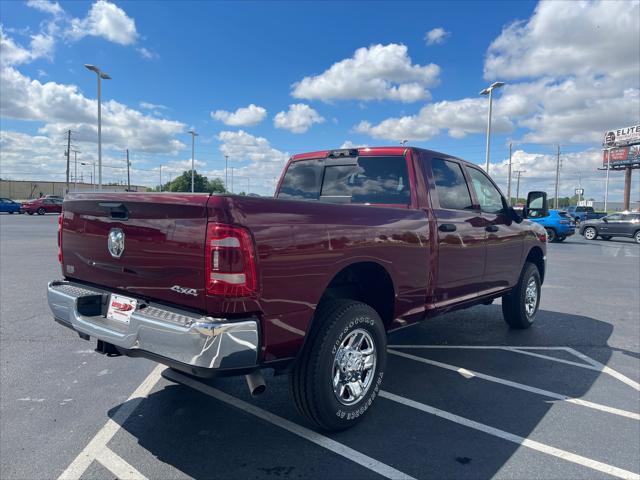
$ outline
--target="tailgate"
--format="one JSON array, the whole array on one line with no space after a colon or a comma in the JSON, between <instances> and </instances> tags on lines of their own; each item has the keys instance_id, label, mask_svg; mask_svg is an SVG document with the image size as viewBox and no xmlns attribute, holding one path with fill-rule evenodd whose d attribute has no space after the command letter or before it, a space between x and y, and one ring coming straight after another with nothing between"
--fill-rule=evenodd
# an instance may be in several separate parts
<instances>
[{"instance_id":1,"label":"tailgate","mask_svg":"<svg viewBox=\"0 0 640 480\"><path fill-rule=\"evenodd\" d=\"M65 200L63 206L63 231L62 235L63 271L66 278L75 279L118 290L133 296L162 301L200 310L205 309L204 247L206 231L208 194L93 193L89 194L71 194ZM125 248L120 251L120 238Z\"/></svg>"}]
</instances>

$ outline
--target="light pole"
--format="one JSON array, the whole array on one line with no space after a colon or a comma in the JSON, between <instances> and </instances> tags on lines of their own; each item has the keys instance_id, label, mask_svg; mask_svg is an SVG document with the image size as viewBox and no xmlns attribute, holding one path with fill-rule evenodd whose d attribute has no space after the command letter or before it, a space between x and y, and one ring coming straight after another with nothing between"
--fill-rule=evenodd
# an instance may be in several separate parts
<instances>
[{"instance_id":1,"label":"light pole","mask_svg":"<svg viewBox=\"0 0 640 480\"><path fill-rule=\"evenodd\" d=\"M485 171L489 174L490 148L491 119L492 115L492 94L493 90L501 87L506 84L503 82L495 82L478 93L481 95L489 95L489 107L487 121L486 149L486 158Z\"/></svg>"},{"instance_id":2,"label":"light pole","mask_svg":"<svg viewBox=\"0 0 640 480\"><path fill-rule=\"evenodd\" d=\"M162 167L164 166L160 165L159 168L159 179L160 183L159 187L161 193L162 191Z\"/></svg>"},{"instance_id":3,"label":"light pole","mask_svg":"<svg viewBox=\"0 0 640 480\"><path fill-rule=\"evenodd\" d=\"M102 189L102 167L101 144L101 80L103 79L108 80L112 78L106 73L100 70L97 66L89 64L84 64L85 68L96 73L97 77L98 93L98 190L101 191Z\"/></svg>"},{"instance_id":4,"label":"light pole","mask_svg":"<svg viewBox=\"0 0 640 480\"><path fill-rule=\"evenodd\" d=\"M194 130L191 130L187 133L190 133L192 137L192 159L191 180L191 191L193 194L194 190L194 163L195 141L195 136L199 136L198 135Z\"/></svg>"},{"instance_id":5,"label":"light pole","mask_svg":"<svg viewBox=\"0 0 640 480\"><path fill-rule=\"evenodd\" d=\"M82 153L78 150L72 150L74 153L74 191L77 191L77 153Z\"/></svg>"},{"instance_id":6,"label":"light pole","mask_svg":"<svg viewBox=\"0 0 640 480\"><path fill-rule=\"evenodd\" d=\"M94 187L94 191L95 189L95 184L94 184L96 176L95 175L95 169L96 165L95 162L81 162L81 165L87 166L88 165L92 165L93 167L93 171L91 179L91 182Z\"/></svg>"},{"instance_id":7,"label":"light pole","mask_svg":"<svg viewBox=\"0 0 640 480\"><path fill-rule=\"evenodd\" d=\"M229 191L228 190L228 155L225 155L225 190Z\"/></svg>"}]
</instances>

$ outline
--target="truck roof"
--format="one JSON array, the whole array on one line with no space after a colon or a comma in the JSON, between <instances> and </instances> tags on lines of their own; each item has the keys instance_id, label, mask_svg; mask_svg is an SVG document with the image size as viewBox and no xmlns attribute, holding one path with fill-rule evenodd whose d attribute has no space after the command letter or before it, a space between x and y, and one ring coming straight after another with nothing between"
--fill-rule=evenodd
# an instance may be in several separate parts
<instances>
[{"instance_id":1,"label":"truck roof","mask_svg":"<svg viewBox=\"0 0 640 480\"><path fill-rule=\"evenodd\" d=\"M326 158L331 155L336 157L345 156L368 156L391 155L402 155L408 150L427 152L434 156L440 156L444 158L456 158L457 160L466 161L452 155L426 149L416 147L396 146L379 146L377 147L366 147L348 148L318 151L296 154L291 157L289 161L295 161ZM474 164L471 161L466 163Z\"/></svg>"}]
</instances>

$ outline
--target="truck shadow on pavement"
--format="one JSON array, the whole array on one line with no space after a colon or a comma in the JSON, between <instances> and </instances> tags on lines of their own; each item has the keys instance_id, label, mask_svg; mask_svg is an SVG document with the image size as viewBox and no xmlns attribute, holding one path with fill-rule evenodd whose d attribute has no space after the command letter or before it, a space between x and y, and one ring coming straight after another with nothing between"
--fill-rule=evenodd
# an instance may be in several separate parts
<instances>
[{"instance_id":1,"label":"truck shadow on pavement","mask_svg":"<svg viewBox=\"0 0 640 480\"><path fill-rule=\"evenodd\" d=\"M164 378L122 426L130 435L119 433L110 447L149 478L162 478L188 476L196 478L256 478L261 477L314 478L371 478L372 472L352 461L285 430L275 422L259 418L242 408L243 401L309 429L313 428L296 413L288 392L287 376L266 375L268 391L260 397L250 398L243 378L222 378L199 381L239 399L238 405L213 398L184 385L170 383ZM591 392L604 374L598 371L498 349L458 349L453 346L600 347L599 362L606 364L611 354L607 342L612 332L610 324L587 317L541 310L532 329L524 331L509 330L502 321L500 307L492 304L449 314L391 334L389 340L390 349L573 397L594 396L596 403L609 397ZM539 478L561 478L602 475L583 466L537 452L522 455L505 467L520 445L385 398L378 398L375 405L359 425L348 431L337 433L319 433L415 478L488 478L500 473L522 478L532 472ZM587 429L597 434L600 425L625 420L604 412L553 400L532 392L478 378L390 353L383 391L525 438L554 427L567 431L550 442L555 447L589 456L589 452L581 452L580 433ZM562 350L528 350L575 362L581 361ZM634 470L622 452L620 458L610 460L613 465ZM573 419L565 425L557 425L558 410ZM144 464L135 464L131 452L144 459ZM613 407L633 409L627 405L613 403ZM554 415L541 425L553 407ZM407 345L431 347L403 349ZM450 346L446 349L433 348L437 345ZM578 423L576 434L569 432ZM606 378L605 385L615 381ZM113 417L116 407L108 413Z\"/></svg>"}]
</instances>

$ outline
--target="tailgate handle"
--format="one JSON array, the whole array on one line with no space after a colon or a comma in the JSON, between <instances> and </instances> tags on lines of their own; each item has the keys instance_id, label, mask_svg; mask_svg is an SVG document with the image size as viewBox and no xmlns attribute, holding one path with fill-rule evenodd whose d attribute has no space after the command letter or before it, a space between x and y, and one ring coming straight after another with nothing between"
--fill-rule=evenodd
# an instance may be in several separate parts
<instances>
[{"instance_id":1,"label":"tailgate handle","mask_svg":"<svg viewBox=\"0 0 640 480\"><path fill-rule=\"evenodd\" d=\"M128 220L129 216L129 211L123 203L115 202L104 202L99 204L99 206L109 210L111 219Z\"/></svg>"}]
</instances>

